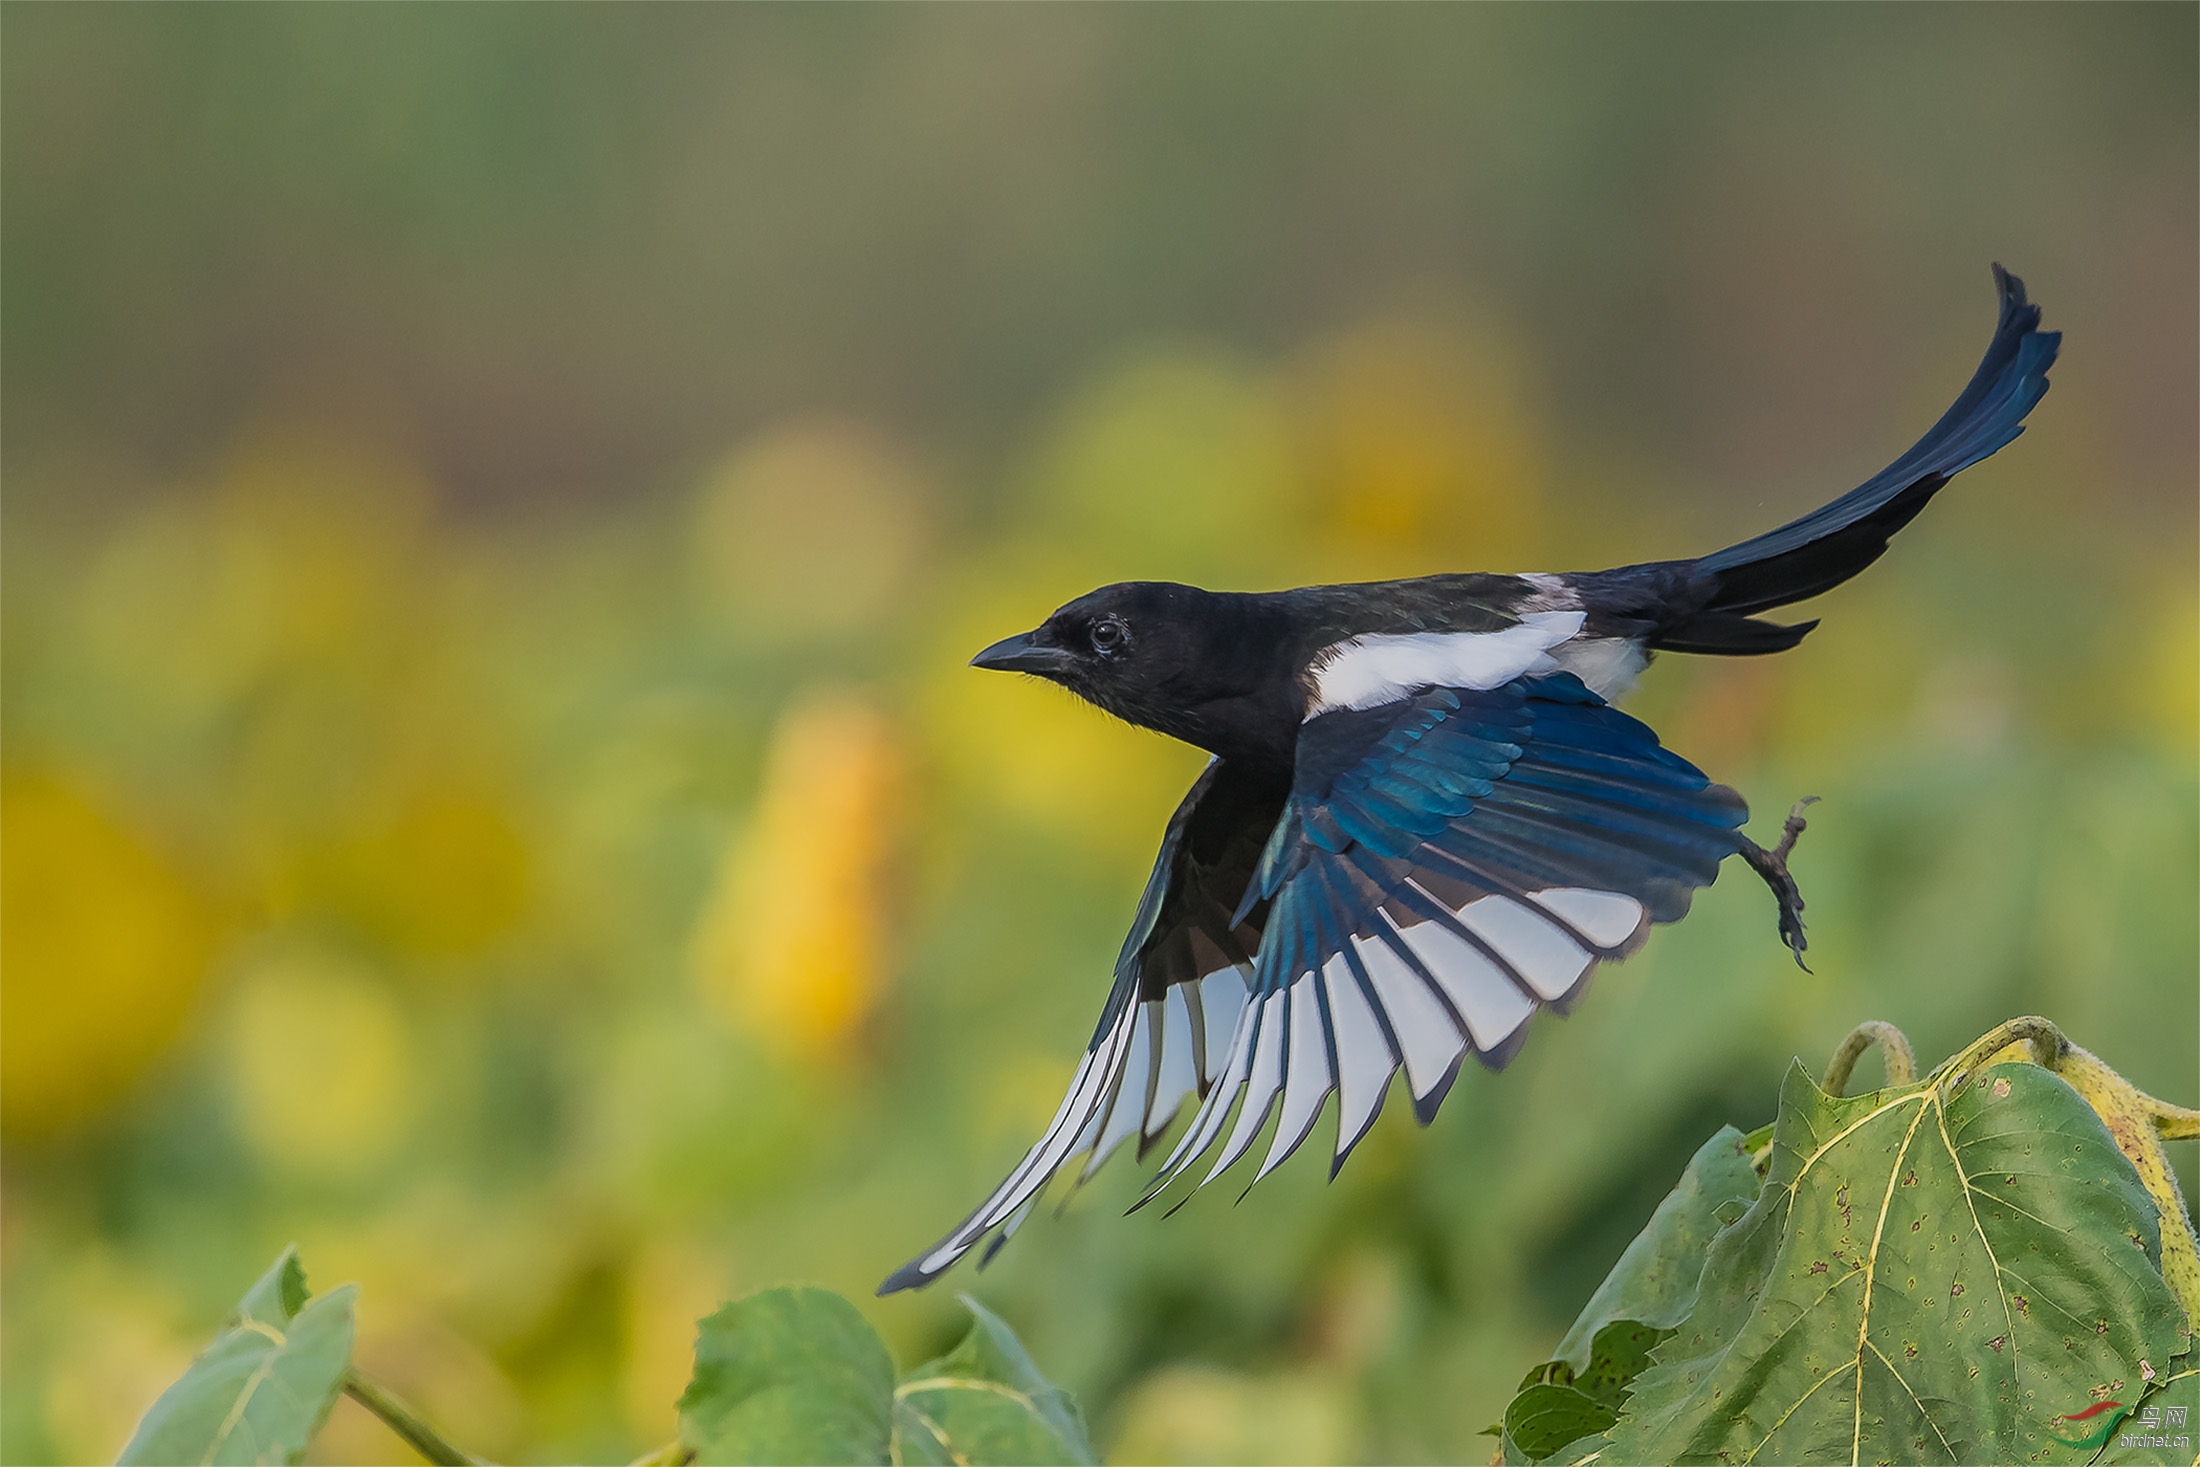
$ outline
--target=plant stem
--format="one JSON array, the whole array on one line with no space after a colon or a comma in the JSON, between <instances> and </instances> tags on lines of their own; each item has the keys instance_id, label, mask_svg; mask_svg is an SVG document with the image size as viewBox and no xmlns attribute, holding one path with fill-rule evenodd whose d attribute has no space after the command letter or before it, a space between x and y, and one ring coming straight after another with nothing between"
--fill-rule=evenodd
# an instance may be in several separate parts
<instances>
[{"instance_id":1,"label":"plant stem","mask_svg":"<svg viewBox=\"0 0 2200 1467\"><path fill-rule=\"evenodd\" d=\"M1967 1078L1974 1069L1993 1062L2006 1050L2022 1045L2029 1048L2033 1062L2052 1071L2060 1070L2062 1058L2070 1048L2069 1041L2052 1021L2040 1016L2023 1016L2005 1022L1936 1068L1933 1076L1946 1078L1946 1083L1951 1089Z\"/></svg>"},{"instance_id":2,"label":"plant stem","mask_svg":"<svg viewBox=\"0 0 2200 1467\"><path fill-rule=\"evenodd\" d=\"M395 1396L368 1380L354 1368L346 1371L343 1387L345 1392L383 1422L427 1461L439 1467L478 1467L480 1460L452 1445Z\"/></svg>"},{"instance_id":3,"label":"plant stem","mask_svg":"<svg viewBox=\"0 0 2200 1467\"><path fill-rule=\"evenodd\" d=\"M2200 1136L2200 1111L2188 1109L2157 1100L2142 1093L2141 1098L2149 1108L2154 1125L2164 1140L2193 1139Z\"/></svg>"},{"instance_id":4,"label":"plant stem","mask_svg":"<svg viewBox=\"0 0 2200 1467\"><path fill-rule=\"evenodd\" d=\"M1856 1060L1876 1042L1882 1050L1888 1087L1908 1086L1916 1081L1915 1051L1899 1029L1886 1021L1870 1020L1860 1025L1848 1035L1829 1063L1821 1088L1834 1097L1843 1096Z\"/></svg>"}]
</instances>

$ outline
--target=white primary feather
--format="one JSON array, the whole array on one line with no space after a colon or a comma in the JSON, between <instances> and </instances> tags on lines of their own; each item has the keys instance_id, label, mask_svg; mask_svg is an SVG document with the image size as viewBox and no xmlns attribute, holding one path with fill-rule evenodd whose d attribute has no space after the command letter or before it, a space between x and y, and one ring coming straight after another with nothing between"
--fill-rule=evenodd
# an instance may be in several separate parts
<instances>
[{"instance_id":1,"label":"white primary feather","mask_svg":"<svg viewBox=\"0 0 2200 1467\"><path fill-rule=\"evenodd\" d=\"M1594 958L1575 943L1549 915L1504 896L1491 895L1469 903L1457 912L1458 919L1503 958L1546 1000L1556 1000L1571 991Z\"/></svg>"},{"instance_id":2,"label":"white primary feather","mask_svg":"<svg viewBox=\"0 0 2200 1467\"><path fill-rule=\"evenodd\" d=\"M1341 953L1332 955L1323 970L1334 1025L1338 1067L1339 1108L1338 1155L1356 1139L1371 1121L1398 1062L1358 982Z\"/></svg>"},{"instance_id":3,"label":"white primary feather","mask_svg":"<svg viewBox=\"0 0 2200 1467\"><path fill-rule=\"evenodd\" d=\"M1417 1100L1428 1095L1443 1078L1466 1044L1445 1006L1424 981L1382 938L1356 937L1351 939L1402 1049L1409 1084Z\"/></svg>"},{"instance_id":4,"label":"white primary feather","mask_svg":"<svg viewBox=\"0 0 2200 1467\"><path fill-rule=\"evenodd\" d=\"M1267 1174L1304 1140L1332 1086L1326 1033L1314 974L1310 972L1298 979L1291 989L1290 1029L1283 1098L1273 1142L1255 1180Z\"/></svg>"},{"instance_id":5,"label":"white primary feather","mask_svg":"<svg viewBox=\"0 0 2200 1467\"><path fill-rule=\"evenodd\" d=\"M1575 887L1562 887L1531 893L1532 899L1558 915L1591 941L1607 949L1617 948L1633 936L1643 923L1646 913L1640 901L1622 893Z\"/></svg>"},{"instance_id":6,"label":"white primary feather","mask_svg":"<svg viewBox=\"0 0 2200 1467\"><path fill-rule=\"evenodd\" d=\"M1175 1115L1183 1099L1198 1084L1198 1069L1193 1050L1193 1033L1184 985L1170 988L1164 1003L1165 1018L1162 1031L1162 1060L1150 1107L1144 1120L1141 1135L1149 1139L1158 1134Z\"/></svg>"},{"instance_id":7,"label":"white primary feather","mask_svg":"<svg viewBox=\"0 0 2200 1467\"><path fill-rule=\"evenodd\" d=\"M1243 1154L1265 1121L1284 1078L1284 1050L1288 1035L1287 990L1270 994L1261 1007L1260 1028L1246 1090L1235 1128L1202 1185L1220 1174Z\"/></svg>"},{"instance_id":8,"label":"white primary feather","mask_svg":"<svg viewBox=\"0 0 2200 1467\"><path fill-rule=\"evenodd\" d=\"M1477 1049L1487 1053L1503 1043L1531 1014L1535 1005L1487 956L1436 920L1396 926L1401 937L1439 981L1467 1023Z\"/></svg>"}]
</instances>

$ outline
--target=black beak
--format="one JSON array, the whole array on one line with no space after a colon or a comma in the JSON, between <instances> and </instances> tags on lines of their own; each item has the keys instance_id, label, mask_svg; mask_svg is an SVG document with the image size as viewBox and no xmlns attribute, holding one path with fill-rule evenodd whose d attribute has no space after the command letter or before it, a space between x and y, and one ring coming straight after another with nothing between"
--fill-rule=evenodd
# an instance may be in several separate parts
<instances>
[{"instance_id":1,"label":"black beak","mask_svg":"<svg viewBox=\"0 0 2200 1467\"><path fill-rule=\"evenodd\" d=\"M1052 644L1043 629L1006 638L987 647L971 659L971 665L982 669L1025 672L1044 677L1057 677L1069 670L1074 660L1070 653Z\"/></svg>"}]
</instances>

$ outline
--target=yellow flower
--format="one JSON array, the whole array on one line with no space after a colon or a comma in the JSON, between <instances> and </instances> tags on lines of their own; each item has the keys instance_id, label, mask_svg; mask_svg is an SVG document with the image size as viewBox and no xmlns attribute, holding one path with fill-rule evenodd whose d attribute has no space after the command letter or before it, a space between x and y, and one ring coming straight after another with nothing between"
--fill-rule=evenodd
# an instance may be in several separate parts
<instances>
[{"instance_id":1,"label":"yellow flower","mask_svg":"<svg viewBox=\"0 0 2200 1467\"><path fill-rule=\"evenodd\" d=\"M1457 338L1408 320L1377 320L1317 348L1302 367L1302 410L1297 417L1335 556L1345 557L1343 574L1390 575L1465 569L1505 570L1535 566L1542 558L1541 504L1546 471L1539 424L1510 353L1487 331Z\"/></svg>"},{"instance_id":2,"label":"yellow flower","mask_svg":"<svg viewBox=\"0 0 2200 1467\"><path fill-rule=\"evenodd\" d=\"M56 780L31 777L9 779L0 803L0 1118L11 1135L46 1133L90 1114L109 1101L174 1040L201 985L218 927L210 908L161 855L83 793Z\"/></svg>"},{"instance_id":3,"label":"yellow flower","mask_svg":"<svg viewBox=\"0 0 2200 1467\"><path fill-rule=\"evenodd\" d=\"M726 852L716 890L699 926L694 950L697 981L721 1016L782 1052L812 1059L844 1053L883 992L887 961L886 889L904 791L904 769L895 733L878 709L848 691L821 691L797 702L782 715L768 751L761 794L752 820Z\"/></svg>"},{"instance_id":4,"label":"yellow flower","mask_svg":"<svg viewBox=\"0 0 2200 1467\"><path fill-rule=\"evenodd\" d=\"M471 955L511 930L526 915L531 887L531 853L514 819L494 793L459 782L442 782L412 791L358 836L325 856L328 898L369 931L408 953L431 957Z\"/></svg>"},{"instance_id":5,"label":"yellow flower","mask_svg":"<svg viewBox=\"0 0 2200 1467\"><path fill-rule=\"evenodd\" d=\"M243 979L229 1009L227 1069L240 1133L258 1154L284 1171L315 1178L342 1179L365 1173L389 1157L411 1128L421 1096L411 1038L403 1014L378 975L332 953L299 947L270 951Z\"/></svg>"}]
</instances>

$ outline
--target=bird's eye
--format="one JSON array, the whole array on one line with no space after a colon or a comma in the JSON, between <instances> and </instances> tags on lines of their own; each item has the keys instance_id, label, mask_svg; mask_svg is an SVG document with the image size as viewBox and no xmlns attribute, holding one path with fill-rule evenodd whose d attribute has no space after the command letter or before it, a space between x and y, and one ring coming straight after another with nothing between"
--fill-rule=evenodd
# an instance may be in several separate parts
<instances>
[{"instance_id":1,"label":"bird's eye","mask_svg":"<svg viewBox=\"0 0 2200 1467\"><path fill-rule=\"evenodd\" d=\"M1105 617L1093 623L1088 634L1094 650L1103 653L1111 653L1120 649L1127 641L1127 630L1122 621L1114 617Z\"/></svg>"}]
</instances>

